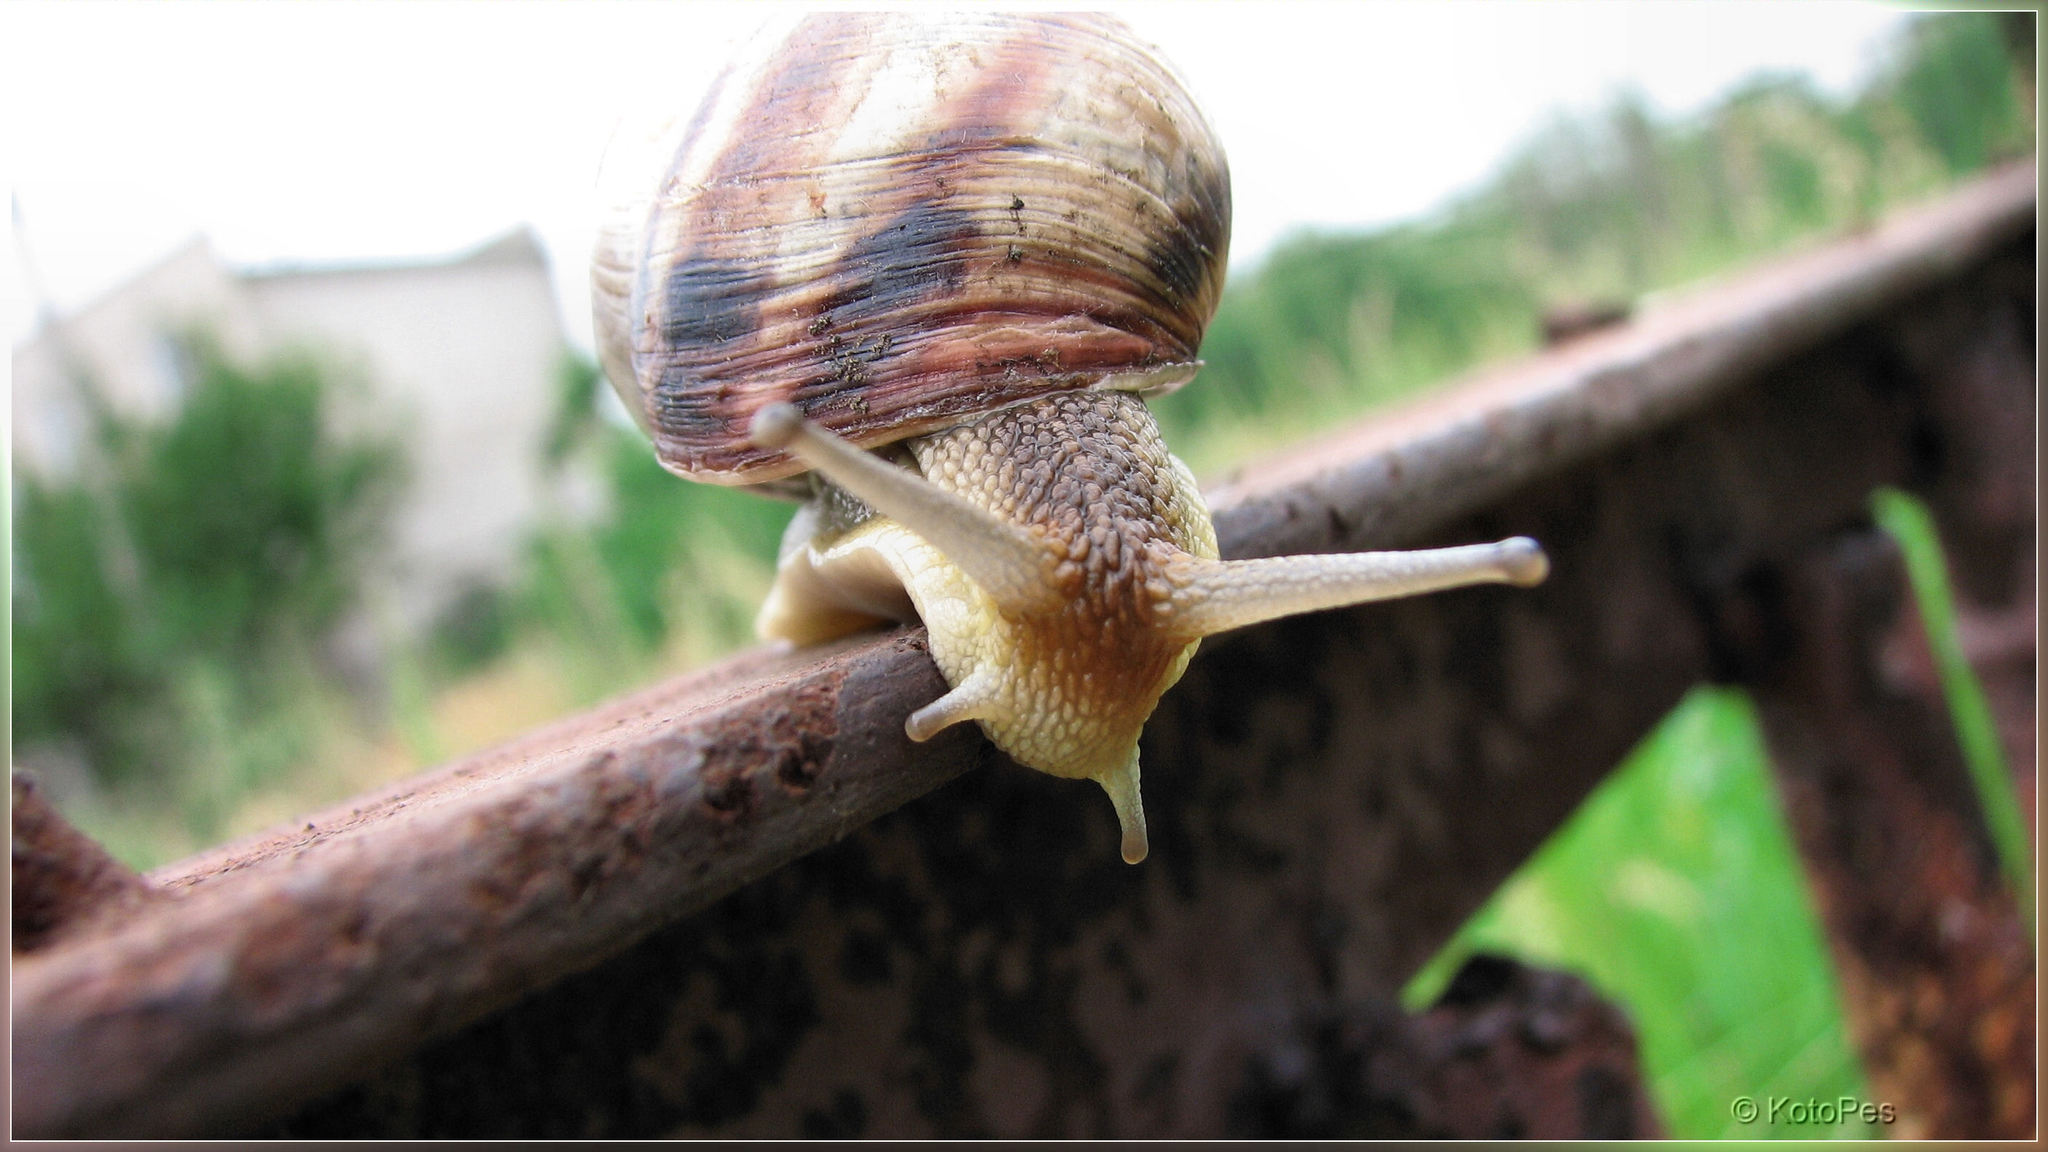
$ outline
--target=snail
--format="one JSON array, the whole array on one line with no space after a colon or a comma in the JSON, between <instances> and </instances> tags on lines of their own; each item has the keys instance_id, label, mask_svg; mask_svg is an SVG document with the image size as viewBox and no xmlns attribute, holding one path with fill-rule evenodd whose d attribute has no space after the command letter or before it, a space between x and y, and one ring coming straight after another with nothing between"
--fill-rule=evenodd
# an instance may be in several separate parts
<instances>
[{"instance_id":1,"label":"snail","mask_svg":"<svg viewBox=\"0 0 2048 1152\"><path fill-rule=\"evenodd\" d=\"M1277 617L1483 582L1539 584L1548 560L1527 537L1440 550L1222 560L1195 477L1164 445L1144 400L1188 383L1224 278L1231 197L1222 146L1174 70L1108 17L1007 13L944 16L901 13L811 15L748 43L693 114L613 137L599 181L610 208L600 228L591 277L600 356L607 375L672 473L800 497L758 625L762 637L810 645L889 621L922 620L948 691L905 721L913 741L970 719L1017 762L1055 776L1096 780L1114 803L1127 862L1148 854L1137 757L1141 728L1206 636Z\"/></svg>"}]
</instances>

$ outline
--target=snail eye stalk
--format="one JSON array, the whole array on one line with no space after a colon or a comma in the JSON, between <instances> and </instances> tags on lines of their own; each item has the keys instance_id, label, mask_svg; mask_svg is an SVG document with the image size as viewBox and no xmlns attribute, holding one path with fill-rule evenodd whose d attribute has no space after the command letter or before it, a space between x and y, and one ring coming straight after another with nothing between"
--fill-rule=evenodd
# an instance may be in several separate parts
<instances>
[{"instance_id":1,"label":"snail eye stalk","mask_svg":"<svg viewBox=\"0 0 2048 1152\"><path fill-rule=\"evenodd\" d=\"M762 408L750 426L756 444L789 452L829 480L928 541L993 597L1007 613L1019 615L1057 606L1052 556L1022 528L999 519L911 471L891 465L804 419L792 404L778 403Z\"/></svg>"},{"instance_id":2,"label":"snail eye stalk","mask_svg":"<svg viewBox=\"0 0 2048 1152\"><path fill-rule=\"evenodd\" d=\"M1515 536L1499 542L1429 550L1307 555L1227 561L1186 560L1175 584L1174 629L1193 639L1208 636L1288 616L1486 583L1531 587L1541 583L1548 574L1548 560L1534 539Z\"/></svg>"}]
</instances>

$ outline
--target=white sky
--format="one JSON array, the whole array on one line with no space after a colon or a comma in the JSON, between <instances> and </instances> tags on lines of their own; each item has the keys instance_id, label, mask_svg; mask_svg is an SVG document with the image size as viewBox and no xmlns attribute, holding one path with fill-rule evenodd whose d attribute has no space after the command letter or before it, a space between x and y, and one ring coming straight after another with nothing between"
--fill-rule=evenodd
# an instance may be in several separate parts
<instances>
[{"instance_id":1,"label":"white sky","mask_svg":"<svg viewBox=\"0 0 2048 1152\"><path fill-rule=\"evenodd\" d=\"M586 275L596 163L624 100L651 87L693 107L734 38L759 21L758 8L708 3L412 3L0 4L0 99L8 123L4 157L30 251L57 306L73 309L200 233L237 264L446 256L529 221L550 249L570 340L589 347ZM1842 2L1389 1L1109 5L1181 67L1225 141L1235 182L1234 268L1245 268L1293 226L1369 226L1419 214L1483 180L1508 152L1558 111L1590 111L1631 86L1662 114L1689 114L1758 69L1798 69L1835 94L1858 86L1909 13L1894 7ZM12 243L3 299L11 345L28 335L35 306Z\"/></svg>"}]
</instances>

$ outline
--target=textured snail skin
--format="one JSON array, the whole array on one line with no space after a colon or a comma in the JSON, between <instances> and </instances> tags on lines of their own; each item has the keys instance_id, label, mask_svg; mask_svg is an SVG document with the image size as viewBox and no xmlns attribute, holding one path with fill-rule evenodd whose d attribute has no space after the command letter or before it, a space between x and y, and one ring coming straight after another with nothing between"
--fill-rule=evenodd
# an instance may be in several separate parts
<instances>
[{"instance_id":1,"label":"textured snail skin","mask_svg":"<svg viewBox=\"0 0 2048 1152\"><path fill-rule=\"evenodd\" d=\"M839 535L800 526L758 624L764 635L804 641L862 624L859 609L901 618L885 601L905 594L927 627L933 657L953 692L911 718L910 735L924 740L949 723L977 719L994 743L1020 762L1060 777L1095 779L1110 793L1124 828L1123 856L1134 863L1147 853L1138 772L1138 736L1161 696L1181 677L1200 640L1174 627L1173 564L1185 556L1214 559L1218 549L1208 513L1190 471L1167 451L1143 402L1125 392L1063 393L910 443L921 475L995 521L1023 527L1040 551L1041 563L998 560L1008 568L1034 568L1007 597L994 594L938 549L891 517L873 516Z\"/></svg>"},{"instance_id":2,"label":"textured snail skin","mask_svg":"<svg viewBox=\"0 0 2048 1152\"><path fill-rule=\"evenodd\" d=\"M604 368L672 471L717 483L780 484L808 469L811 498L792 520L758 628L764 637L812 644L890 620L922 619L948 692L905 722L914 740L971 719L1019 763L1056 776L1098 781L1116 806L1127 862L1148 854L1137 757L1141 729L1205 636L1286 615L1483 582L1540 583L1548 564L1530 539L1418 552L1220 560L1208 510L1188 469L1168 451L1142 398L1185 384L1222 285L1230 196L1222 149L1177 78L1119 24L1103 18L987 13L938 21L895 14L816 16L747 50L691 121L654 130L637 150L654 163L643 181L607 174L622 197L602 229L592 274Z\"/></svg>"}]
</instances>

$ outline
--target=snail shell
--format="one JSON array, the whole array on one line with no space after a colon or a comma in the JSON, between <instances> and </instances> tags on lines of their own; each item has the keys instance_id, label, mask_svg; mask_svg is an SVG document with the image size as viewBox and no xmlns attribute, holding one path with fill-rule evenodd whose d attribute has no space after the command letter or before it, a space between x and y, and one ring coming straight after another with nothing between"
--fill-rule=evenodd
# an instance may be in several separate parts
<instances>
[{"instance_id":1,"label":"snail shell","mask_svg":"<svg viewBox=\"0 0 2048 1152\"><path fill-rule=\"evenodd\" d=\"M897 14L816 16L750 44L693 116L616 138L602 181L612 203L592 266L596 323L605 370L673 472L722 484L776 484L812 495L793 519L758 627L765 637L813 643L888 619L922 619L949 691L905 722L914 740L971 719L1018 762L1054 775L1098 781L1117 809L1126 861L1147 855L1137 747L1144 723L1207 635L1290 614L1481 582L1539 583L1547 561L1527 538L1434 551L1220 560L1206 505L1188 469L1166 449L1142 398L1186 383L1222 286L1229 213L1228 174L1219 142L1175 75L1114 20L1004 13L935 19Z\"/></svg>"},{"instance_id":2,"label":"snail shell","mask_svg":"<svg viewBox=\"0 0 2048 1152\"><path fill-rule=\"evenodd\" d=\"M1221 146L1179 79L1121 25L1107 17L1001 14L933 19L907 12L817 16L754 42L720 79L695 115L615 143L601 181L616 200L594 257L593 288L603 364L672 471L721 484L763 483L804 469L795 458L753 443L748 424L767 403L788 402L823 427L869 449L1058 391L1104 387L1156 394L1186 382L1222 287L1229 220L1229 179Z\"/></svg>"}]
</instances>

